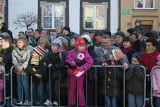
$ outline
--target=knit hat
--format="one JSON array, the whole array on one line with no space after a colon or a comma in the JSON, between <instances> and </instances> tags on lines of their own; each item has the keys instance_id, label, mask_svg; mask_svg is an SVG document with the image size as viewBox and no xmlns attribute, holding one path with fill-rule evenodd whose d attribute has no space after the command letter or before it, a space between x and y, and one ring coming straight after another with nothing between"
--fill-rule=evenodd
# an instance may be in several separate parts
<instances>
[{"instance_id":1,"label":"knit hat","mask_svg":"<svg viewBox=\"0 0 160 107\"><path fill-rule=\"evenodd\" d=\"M135 58L139 61L139 63L143 63L142 62L141 54L138 52L135 53L131 56Z\"/></svg>"},{"instance_id":2,"label":"knit hat","mask_svg":"<svg viewBox=\"0 0 160 107\"><path fill-rule=\"evenodd\" d=\"M129 28L128 30L127 28L127 32L131 34L132 33L134 32L133 28Z\"/></svg>"},{"instance_id":3,"label":"knit hat","mask_svg":"<svg viewBox=\"0 0 160 107\"><path fill-rule=\"evenodd\" d=\"M65 26L63 29L67 30L70 34L70 31L71 33L70 28L69 26Z\"/></svg>"},{"instance_id":4,"label":"knit hat","mask_svg":"<svg viewBox=\"0 0 160 107\"><path fill-rule=\"evenodd\" d=\"M123 58L124 56L124 54L121 50L117 49L113 49L112 52L114 59L117 61Z\"/></svg>"},{"instance_id":5,"label":"knit hat","mask_svg":"<svg viewBox=\"0 0 160 107\"><path fill-rule=\"evenodd\" d=\"M141 21L138 17L135 21L135 24L137 22L141 23Z\"/></svg>"},{"instance_id":6,"label":"knit hat","mask_svg":"<svg viewBox=\"0 0 160 107\"><path fill-rule=\"evenodd\" d=\"M73 34L71 37L71 39L76 39L81 36L77 34Z\"/></svg>"},{"instance_id":7,"label":"knit hat","mask_svg":"<svg viewBox=\"0 0 160 107\"><path fill-rule=\"evenodd\" d=\"M158 39L159 35L159 32L155 30L150 31L152 32L156 39Z\"/></svg>"},{"instance_id":8,"label":"knit hat","mask_svg":"<svg viewBox=\"0 0 160 107\"><path fill-rule=\"evenodd\" d=\"M83 38L84 38L84 39L87 44L91 43L91 37L90 36L85 34L85 35L80 36Z\"/></svg>"},{"instance_id":9,"label":"knit hat","mask_svg":"<svg viewBox=\"0 0 160 107\"><path fill-rule=\"evenodd\" d=\"M86 45L86 43L84 39L79 37L79 38L76 39L75 43L75 47L77 47L81 45Z\"/></svg>"},{"instance_id":10,"label":"knit hat","mask_svg":"<svg viewBox=\"0 0 160 107\"><path fill-rule=\"evenodd\" d=\"M10 35L6 32L2 32L4 33L1 33L0 37L5 38L10 38Z\"/></svg>"},{"instance_id":11,"label":"knit hat","mask_svg":"<svg viewBox=\"0 0 160 107\"><path fill-rule=\"evenodd\" d=\"M125 36L124 32L119 31L114 35L117 36L118 35L122 37L123 39Z\"/></svg>"},{"instance_id":12,"label":"knit hat","mask_svg":"<svg viewBox=\"0 0 160 107\"><path fill-rule=\"evenodd\" d=\"M107 30L105 30L104 29L103 34L107 34L111 36L111 31Z\"/></svg>"},{"instance_id":13,"label":"knit hat","mask_svg":"<svg viewBox=\"0 0 160 107\"><path fill-rule=\"evenodd\" d=\"M149 37L156 38L156 37L152 32L148 32L144 34L145 37Z\"/></svg>"},{"instance_id":14,"label":"knit hat","mask_svg":"<svg viewBox=\"0 0 160 107\"><path fill-rule=\"evenodd\" d=\"M51 45L54 45L58 47L62 47L62 41L58 38L54 39L51 43Z\"/></svg>"},{"instance_id":15,"label":"knit hat","mask_svg":"<svg viewBox=\"0 0 160 107\"><path fill-rule=\"evenodd\" d=\"M32 51L36 52L39 56L43 56L45 51L44 49L39 46L36 47L32 49L34 50Z\"/></svg>"}]
</instances>

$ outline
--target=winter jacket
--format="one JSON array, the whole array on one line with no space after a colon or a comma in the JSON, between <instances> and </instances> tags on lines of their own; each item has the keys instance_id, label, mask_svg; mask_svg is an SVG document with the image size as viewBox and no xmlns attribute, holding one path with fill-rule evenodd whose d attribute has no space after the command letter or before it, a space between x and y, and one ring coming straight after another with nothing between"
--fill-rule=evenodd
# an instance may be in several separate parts
<instances>
[{"instance_id":1,"label":"winter jacket","mask_svg":"<svg viewBox=\"0 0 160 107\"><path fill-rule=\"evenodd\" d=\"M121 92L120 94L122 88L122 84L123 72L122 68L116 67L106 67L108 68L104 68L100 69L103 70L103 74L101 75L101 79L100 79L102 86L100 89L100 93L103 95L105 95L111 97L116 97L120 96ZM116 65L120 65L120 62L117 61L116 63L115 61ZM111 62L109 61L106 63L109 65L111 65Z\"/></svg>"},{"instance_id":2,"label":"winter jacket","mask_svg":"<svg viewBox=\"0 0 160 107\"><path fill-rule=\"evenodd\" d=\"M94 80L95 78L95 74L96 76L95 72L95 68L92 68L88 70L87 75L87 79L90 80ZM95 47L92 46L88 47L88 51L91 57L93 58L94 64L97 64L96 60L95 51L94 53L94 48Z\"/></svg>"},{"instance_id":3,"label":"winter jacket","mask_svg":"<svg viewBox=\"0 0 160 107\"><path fill-rule=\"evenodd\" d=\"M127 69L125 73L126 85L126 90L131 93L135 95L139 95L143 94L144 90L144 82L145 74L144 69L140 67L140 65L135 64L137 65L131 64L129 68L130 69Z\"/></svg>"},{"instance_id":4,"label":"winter jacket","mask_svg":"<svg viewBox=\"0 0 160 107\"><path fill-rule=\"evenodd\" d=\"M123 45L122 43L114 43L113 45L121 49L122 49Z\"/></svg>"},{"instance_id":5,"label":"winter jacket","mask_svg":"<svg viewBox=\"0 0 160 107\"><path fill-rule=\"evenodd\" d=\"M141 52L145 50L144 46L143 43L144 45L144 40L140 41L142 40L137 40L132 43L135 50L139 52Z\"/></svg>"},{"instance_id":6,"label":"winter jacket","mask_svg":"<svg viewBox=\"0 0 160 107\"><path fill-rule=\"evenodd\" d=\"M37 46L37 45L39 38L30 37L29 40L29 45L33 46L33 47Z\"/></svg>"},{"instance_id":7,"label":"winter jacket","mask_svg":"<svg viewBox=\"0 0 160 107\"><path fill-rule=\"evenodd\" d=\"M49 52L47 65L52 64L52 65L50 69L51 75L51 79L58 79L59 75L60 75L60 71L64 68L65 54L64 55L62 51L60 56L60 52L56 53L53 53L52 51L50 52Z\"/></svg>"},{"instance_id":8,"label":"winter jacket","mask_svg":"<svg viewBox=\"0 0 160 107\"><path fill-rule=\"evenodd\" d=\"M44 58L40 60L38 65L35 65L31 64L31 57L30 60L26 69L26 72L34 77L32 78L36 80L35 74L39 74L44 75L47 73L47 62L45 58ZM35 72L33 69L34 67L36 70Z\"/></svg>"},{"instance_id":9,"label":"winter jacket","mask_svg":"<svg viewBox=\"0 0 160 107\"><path fill-rule=\"evenodd\" d=\"M89 70L93 65L93 60L91 56L89 54L87 49L86 49L82 52L80 52L75 48L70 51L69 52L67 56L66 57L66 61L67 63L73 61L75 61L77 66L80 67L82 67L85 71L85 72ZM71 66L70 67L69 65L68 70L69 75L73 75L73 72L75 68L73 70ZM84 58L80 60L80 58L79 60L77 55L80 53L84 54Z\"/></svg>"},{"instance_id":10,"label":"winter jacket","mask_svg":"<svg viewBox=\"0 0 160 107\"><path fill-rule=\"evenodd\" d=\"M15 68L18 69L19 66L23 66L24 70L27 68L30 57L30 53L29 49L25 50L27 51L21 50L20 49L16 47L16 48L13 49L12 54L12 62ZM22 73L25 74L25 72ZM19 72L18 74L20 74Z\"/></svg>"},{"instance_id":11,"label":"winter jacket","mask_svg":"<svg viewBox=\"0 0 160 107\"><path fill-rule=\"evenodd\" d=\"M143 35L144 31L144 28L141 26L136 26L132 29L135 31L141 31Z\"/></svg>"},{"instance_id":12,"label":"winter jacket","mask_svg":"<svg viewBox=\"0 0 160 107\"><path fill-rule=\"evenodd\" d=\"M160 68L155 68L152 73L152 78L153 80L152 79L153 85L153 96L160 97Z\"/></svg>"},{"instance_id":13,"label":"winter jacket","mask_svg":"<svg viewBox=\"0 0 160 107\"><path fill-rule=\"evenodd\" d=\"M159 51L155 50L157 51L152 52L154 53L149 54L148 55L146 51L143 52L141 56L142 56L142 63L147 69L147 73L150 73L152 68L152 67L156 65L157 56L160 54Z\"/></svg>"},{"instance_id":14,"label":"winter jacket","mask_svg":"<svg viewBox=\"0 0 160 107\"><path fill-rule=\"evenodd\" d=\"M12 54L13 46L10 46L10 47L6 49L1 51L1 55L4 63L5 65L5 73L10 73L10 70L13 65L12 62Z\"/></svg>"}]
</instances>

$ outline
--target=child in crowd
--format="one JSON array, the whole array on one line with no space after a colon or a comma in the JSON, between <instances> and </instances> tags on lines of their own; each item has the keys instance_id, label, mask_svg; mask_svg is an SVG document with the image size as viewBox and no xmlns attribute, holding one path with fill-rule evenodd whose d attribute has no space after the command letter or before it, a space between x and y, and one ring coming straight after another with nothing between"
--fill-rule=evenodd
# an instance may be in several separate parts
<instances>
[{"instance_id":1,"label":"child in crowd","mask_svg":"<svg viewBox=\"0 0 160 107\"><path fill-rule=\"evenodd\" d=\"M144 69L139 66L143 65L140 63L142 63L142 59L141 58L140 53L136 53L138 52L135 53L132 55L130 67L126 70L126 88L128 96L128 107L143 107L144 101L144 84L145 74Z\"/></svg>"},{"instance_id":2,"label":"child in crowd","mask_svg":"<svg viewBox=\"0 0 160 107\"><path fill-rule=\"evenodd\" d=\"M122 93L121 86L122 82L123 72L122 68L116 67L108 67L104 69L107 70L103 73L106 73L102 75L102 86L100 92L103 95L105 95L106 101L106 107L119 107L117 106L121 104L118 104L118 98L119 98L121 94L122 95L121 91ZM124 58L124 55L121 50L115 49L113 49L111 53L110 52L108 56L105 57L108 57L108 60L105 64L103 61L102 66L106 66L108 65L112 66L121 65L124 63L124 59L118 59L119 57Z\"/></svg>"},{"instance_id":3,"label":"child in crowd","mask_svg":"<svg viewBox=\"0 0 160 107\"><path fill-rule=\"evenodd\" d=\"M30 52L27 47L28 45L28 43L26 39L22 37L19 37L16 43L16 47L14 49L12 53L12 62L15 68L15 71L17 75L16 74L17 79L18 91L18 103L16 104L20 105L24 105L22 104L27 105L28 103L29 97L29 93L28 76L26 71L26 67L27 68L30 57ZM23 88L24 90L24 96L23 93ZM25 101L22 100L25 99Z\"/></svg>"},{"instance_id":4,"label":"child in crowd","mask_svg":"<svg viewBox=\"0 0 160 107\"><path fill-rule=\"evenodd\" d=\"M28 65L26 70L32 75L32 97L31 101L33 101L33 105L34 105L38 106L42 104L43 92L43 77L46 73L47 71L47 66L46 68L47 64L46 59L44 57L44 52L45 50L39 46L36 46L38 47L33 48L33 53Z\"/></svg>"},{"instance_id":5,"label":"child in crowd","mask_svg":"<svg viewBox=\"0 0 160 107\"><path fill-rule=\"evenodd\" d=\"M76 94L78 90L78 98L79 103L78 105L82 107L82 106L84 107L85 105L85 99L83 86L84 82L84 77L86 73L93 65L93 61L92 57L88 54L88 51L86 47L86 43L85 43L84 39L79 37L79 38L76 39L75 44L75 48L71 50L68 54L66 58L66 61L69 67L68 66L69 80L69 106L75 106L76 104Z\"/></svg>"},{"instance_id":6,"label":"child in crowd","mask_svg":"<svg viewBox=\"0 0 160 107\"><path fill-rule=\"evenodd\" d=\"M152 77L153 81L152 79L153 83L153 95L155 98L154 97L155 103L155 107L160 107L160 68L155 68L153 72L152 73ZM160 66L160 55L158 55L157 58L157 66Z\"/></svg>"},{"instance_id":7,"label":"child in crowd","mask_svg":"<svg viewBox=\"0 0 160 107\"><path fill-rule=\"evenodd\" d=\"M51 79L51 82L49 83L50 80L48 80L48 84L47 87L48 85L47 90L48 88L47 95L47 99L45 103L43 104L46 105L52 105L51 99L52 100L50 97L53 95L49 92L51 92L51 87L53 87L54 100L53 104L54 106L58 106L59 99L60 83L59 77L60 75L60 71L63 69L64 65L65 54L61 51L62 47L62 43L60 39L56 38L58 39L53 40L51 43L51 52L49 52L48 59L48 66L50 70L49 69L50 74L50 78L48 79Z\"/></svg>"},{"instance_id":8,"label":"child in crowd","mask_svg":"<svg viewBox=\"0 0 160 107\"><path fill-rule=\"evenodd\" d=\"M2 66L0 66L0 105L2 104L4 97L3 99L4 89L4 80L5 68Z\"/></svg>"}]
</instances>

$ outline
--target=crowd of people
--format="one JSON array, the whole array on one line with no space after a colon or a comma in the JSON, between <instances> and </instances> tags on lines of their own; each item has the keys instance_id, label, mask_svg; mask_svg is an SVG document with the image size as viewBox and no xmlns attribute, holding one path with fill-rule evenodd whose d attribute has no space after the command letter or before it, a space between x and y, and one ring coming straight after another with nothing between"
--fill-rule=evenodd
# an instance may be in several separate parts
<instances>
[{"instance_id":1,"label":"crowd of people","mask_svg":"<svg viewBox=\"0 0 160 107\"><path fill-rule=\"evenodd\" d=\"M63 26L57 26L55 30L56 35L50 35L49 31L45 29L38 29L28 28L26 32L20 31L17 39L13 39L12 33L3 25L1 29L0 40L0 64L3 66L0 66L0 103L3 104L4 100L4 96L3 92L4 88L4 82L5 80L6 97L11 96L11 91L13 91L13 103L20 106L25 105L29 105L38 106L42 105L51 106L59 106L60 102L59 100L60 92L60 80L63 73L68 73L69 82L68 93L68 106L72 107L77 105L81 107L90 106L95 106L95 90L97 93L98 106L115 107L122 107L123 91L123 78L126 82L126 104L130 107L142 107L145 103L144 95L147 98L151 98L151 81L153 81L153 89L154 103L155 107L160 107L160 84L159 82L160 72L159 68L152 70L153 66L160 66L160 40L159 42L160 33L157 31L151 30L153 31L144 32L140 19L135 19L135 28L130 28L126 31L118 31L114 34L107 30L85 32L81 34L77 34L71 31L69 26L61 27ZM13 65L12 80L10 78L10 72ZM11 103L9 99L5 106L9 107ZM102 66L96 69L92 65L100 65ZM145 75L152 74L152 80ZM4 73L9 75L9 77L4 78ZM87 86L83 85L86 84L85 78L87 78ZM95 81L97 81L97 85L95 85ZM11 90L11 83L13 87ZM120 65L122 67L116 67ZM145 69L142 68L143 65ZM144 84L146 79L146 84ZM79 100L77 101L77 96Z\"/></svg>"}]
</instances>

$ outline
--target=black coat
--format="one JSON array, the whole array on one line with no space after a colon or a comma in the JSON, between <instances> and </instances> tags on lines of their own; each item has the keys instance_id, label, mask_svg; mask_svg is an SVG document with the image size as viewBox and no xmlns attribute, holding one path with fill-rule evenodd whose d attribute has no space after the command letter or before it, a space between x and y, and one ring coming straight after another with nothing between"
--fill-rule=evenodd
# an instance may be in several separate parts
<instances>
[{"instance_id":1,"label":"black coat","mask_svg":"<svg viewBox=\"0 0 160 107\"><path fill-rule=\"evenodd\" d=\"M31 75L32 75L34 79L35 77L36 79L35 74L39 74L44 75L47 73L47 62L45 58L44 58L40 60L38 65L35 65L31 64L31 58L28 65L26 69L26 72ZM34 71L33 70L34 67L36 70L36 72Z\"/></svg>"},{"instance_id":2,"label":"black coat","mask_svg":"<svg viewBox=\"0 0 160 107\"><path fill-rule=\"evenodd\" d=\"M10 46L10 47L4 50L3 50L0 52L4 63L5 65L5 73L10 73L10 70L13 65L12 62L12 54L13 46Z\"/></svg>"},{"instance_id":3,"label":"black coat","mask_svg":"<svg viewBox=\"0 0 160 107\"><path fill-rule=\"evenodd\" d=\"M65 55L66 57L65 53L61 52L61 56L59 52L57 53L50 52L48 56L48 58L47 65L52 64L51 68L50 69L51 75L51 79L58 79L58 77L59 77L61 73L60 74L61 71L61 69L62 71L65 65L64 61L65 59Z\"/></svg>"},{"instance_id":4,"label":"black coat","mask_svg":"<svg viewBox=\"0 0 160 107\"><path fill-rule=\"evenodd\" d=\"M90 80L94 80L95 78L95 68L92 68L88 70L87 73L87 79ZM94 47L92 46L91 45L88 49L88 51L90 55L93 59L94 60L94 64L96 64L96 58L94 50Z\"/></svg>"},{"instance_id":5,"label":"black coat","mask_svg":"<svg viewBox=\"0 0 160 107\"><path fill-rule=\"evenodd\" d=\"M145 49L145 44L144 40L140 41L141 40L135 40L137 41L133 42L134 49L138 51L139 52L143 52Z\"/></svg>"},{"instance_id":6,"label":"black coat","mask_svg":"<svg viewBox=\"0 0 160 107\"><path fill-rule=\"evenodd\" d=\"M144 69L139 66L141 65L130 65L129 69L125 71L127 72L125 72L126 74L125 78L126 76L126 86L127 84L126 89L126 90L131 93L137 95L142 94L144 91L144 80L145 76Z\"/></svg>"},{"instance_id":7,"label":"black coat","mask_svg":"<svg viewBox=\"0 0 160 107\"><path fill-rule=\"evenodd\" d=\"M102 78L102 86L100 92L101 94L112 97L114 96L116 97L120 96L121 92L120 94L123 84L122 86L123 71L121 68L113 67L109 67L111 68L106 68L106 72L103 73L105 73ZM109 63L108 63L109 65L111 64ZM118 65L117 63L116 65Z\"/></svg>"},{"instance_id":8,"label":"black coat","mask_svg":"<svg viewBox=\"0 0 160 107\"><path fill-rule=\"evenodd\" d=\"M136 26L132 29L135 31L141 31L143 35L144 33L144 28L141 26Z\"/></svg>"}]
</instances>

